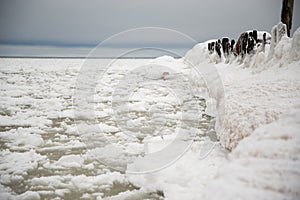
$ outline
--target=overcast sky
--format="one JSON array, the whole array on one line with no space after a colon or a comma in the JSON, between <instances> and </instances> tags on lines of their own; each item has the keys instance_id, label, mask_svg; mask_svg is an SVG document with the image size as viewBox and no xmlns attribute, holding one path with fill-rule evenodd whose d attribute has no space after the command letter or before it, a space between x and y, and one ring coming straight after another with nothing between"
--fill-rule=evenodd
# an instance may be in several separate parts
<instances>
[{"instance_id":1,"label":"overcast sky","mask_svg":"<svg viewBox=\"0 0 300 200\"><path fill-rule=\"evenodd\" d=\"M280 19L281 5L281 0L178 0L105 0L15 0L0 0L0 44L11 45L11 44L26 45L84 46L97 44L117 33L131 29L145 27L159 27L176 30L191 37L198 42L204 41L208 39L219 38L226 36L233 38L237 38L242 31L253 29L270 31L273 25L277 24ZM166 44L180 47L189 48L192 44L183 40L178 40L177 36L161 37L159 33L153 35L153 39L149 40L147 33L140 32L136 34L130 31L131 37L124 37L115 44L115 48L144 43ZM299 12L300 4L299 0L295 0L292 34L296 28L300 26L300 19Z\"/></svg>"}]
</instances>

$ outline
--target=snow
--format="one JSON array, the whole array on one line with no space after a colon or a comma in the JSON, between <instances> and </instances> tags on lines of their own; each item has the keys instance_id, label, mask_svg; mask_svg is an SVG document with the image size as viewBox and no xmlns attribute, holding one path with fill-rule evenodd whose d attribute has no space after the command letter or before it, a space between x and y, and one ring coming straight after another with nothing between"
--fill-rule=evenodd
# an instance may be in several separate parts
<instances>
[{"instance_id":1,"label":"snow","mask_svg":"<svg viewBox=\"0 0 300 200\"><path fill-rule=\"evenodd\" d=\"M299 72L299 60L292 62L290 52L292 42L297 43L297 37L293 39L283 37L278 43L274 49L275 53L273 57L269 60L251 64L247 67L243 64L234 62L230 65L222 63L214 65L201 57L198 57L196 52L202 53L206 48L206 44L200 44L187 53L186 58L188 62L193 63L196 67L200 62L203 71L211 68L211 70L204 75L205 79L213 83L210 92L211 96L216 99L217 105L221 103L217 111L221 120L217 121L217 129L221 142L226 148L231 149L235 147L241 139L251 134L255 129L264 124L270 123L278 119L281 114L299 105ZM221 79L223 87L216 87L215 79ZM197 86L202 86L206 81L194 79ZM224 89L224 98L222 95L222 89ZM299 28L295 35L299 34ZM198 49L202 46L202 50Z\"/></svg>"},{"instance_id":2,"label":"snow","mask_svg":"<svg viewBox=\"0 0 300 200\"><path fill-rule=\"evenodd\" d=\"M290 56L292 61L296 61L300 59L300 32L298 28L297 31L294 33L292 43L291 52Z\"/></svg>"},{"instance_id":3,"label":"snow","mask_svg":"<svg viewBox=\"0 0 300 200\"><path fill-rule=\"evenodd\" d=\"M216 130L222 146L232 151L227 157L223 155L219 157L214 154L216 150L220 156L221 149L214 147L212 152L203 160L199 161L199 152L190 150L173 165L154 174L136 175L130 176L132 183L148 188L163 190L166 199L299 199L300 177L299 141L300 81L299 77L300 71L300 64L297 50L298 46L300 29L295 32L293 39L287 38L284 34L274 47L274 54L269 60L265 59L268 54L269 45L263 53L262 49L258 54L248 58L248 63L241 64L233 60L230 65L222 63L215 65L214 54L209 58L206 51L207 43L198 44L185 55L185 62L195 67L199 67L204 79L195 78L195 74L190 73L190 79L195 87L202 87L208 83L209 90L208 95L216 100L217 118ZM223 87L218 87L218 80L221 80ZM194 154L196 152L197 157L188 157ZM154 140L151 145L156 149ZM209 164L216 166L215 171ZM202 146L194 142L196 146ZM200 172L204 172L205 176Z\"/></svg>"},{"instance_id":4,"label":"snow","mask_svg":"<svg viewBox=\"0 0 300 200\"><path fill-rule=\"evenodd\" d=\"M15 150L17 149L22 150L20 149L25 150L34 149L44 144L44 142L40 134L37 134L31 133L37 131L34 129L29 128L25 129L23 128L19 128L17 129L13 129L3 133L0 136L1 139L7 141L6 145L12 147L10 148Z\"/></svg>"},{"instance_id":5,"label":"snow","mask_svg":"<svg viewBox=\"0 0 300 200\"><path fill-rule=\"evenodd\" d=\"M20 195L19 195L17 199L28 200L40 200L40 195L36 192L28 191L24 193Z\"/></svg>"},{"instance_id":6,"label":"snow","mask_svg":"<svg viewBox=\"0 0 300 200\"><path fill-rule=\"evenodd\" d=\"M260 199L298 199L300 195L299 189L300 185L299 181L300 179L299 169L300 165L300 151L299 147L300 137L299 133L300 125L300 115L298 106L298 110L290 112L277 121L256 129L251 135L240 142L230 155L228 164L221 167L216 178L207 187L204 193L204 199L251 199L255 198ZM236 173L232 174L233 170Z\"/></svg>"},{"instance_id":7,"label":"snow","mask_svg":"<svg viewBox=\"0 0 300 200\"><path fill-rule=\"evenodd\" d=\"M1 158L0 164L1 176L3 175L7 175L13 177L15 176L18 177L18 175L27 175L27 172L30 171L35 170L38 166L39 163L44 161L47 158L37 153L33 150L31 150L27 152L21 153L16 153L12 152L5 150L7 151L1 151L1 155L2 159Z\"/></svg>"},{"instance_id":8,"label":"snow","mask_svg":"<svg viewBox=\"0 0 300 200\"><path fill-rule=\"evenodd\" d=\"M147 189L156 190L160 190L164 191L165 199L179 200L180 199L201 199L201 194L205 189L206 182L214 177L216 171L221 165L225 161L225 157L226 153L222 148L222 147L208 139L203 139L205 140L195 142L187 152L174 164L170 166L155 173L148 173L140 175L133 174L129 176L129 180L136 185L145 187ZM209 152L209 156L207 158L205 152ZM157 144L153 144L149 144L154 146Z\"/></svg>"},{"instance_id":9,"label":"snow","mask_svg":"<svg viewBox=\"0 0 300 200\"><path fill-rule=\"evenodd\" d=\"M81 156L77 155L65 155L67 156L63 156L57 161L56 165L64 167L69 167L67 168L74 167L78 167L82 166L82 165L84 161L84 160Z\"/></svg>"},{"instance_id":10,"label":"snow","mask_svg":"<svg viewBox=\"0 0 300 200\"><path fill-rule=\"evenodd\" d=\"M300 28L294 34L292 39L283 36L274 46L274 54L271 53L270 59L265 61L264 59L256 57L255 65L250 65L246 67L237 63L229 66L222 63L218 64L216 67L221 76L225 91L225 98L224 103L225 110L223 122L216 125L216 130L220 139L221 144L226 148L233 151L228 155L228 162L219 168L218 172L214 179L209 182L201 199L298 199L300 195L299 192L300 185L299 178L300 161L299 156L299 138L300 84L299 76L300 72L300 64L297 49L298 47ZM187 56L196 59L189 52Z\"/></svg>"},{"instance_id":11,"label":"snow","mask_svg":"<svg viewBox=\"0 0 300 200\"><path fill-rule=\"evenodd\" d=\"M0 199L173 199L298 199L300 195L300 151L299 146L300 114L300 53L300 28L289 38L285 35L283 26L280 24L273 28L271 43L258 47L256 54L246 56L245 59L232 57L227 60L208 53L207 45L210 41L198 44L181 59L165 56L154 59L122 59L118 60L100 59L83 60L79 59L0 59L0 148ZM94 97L75 95L83 88L83 94L89 94L89 88L93 87ZM259 31L257 36L262 37L264 32ZM83 70L83 66L88 66L88 70Z\"/></svg>"}]
</instances>

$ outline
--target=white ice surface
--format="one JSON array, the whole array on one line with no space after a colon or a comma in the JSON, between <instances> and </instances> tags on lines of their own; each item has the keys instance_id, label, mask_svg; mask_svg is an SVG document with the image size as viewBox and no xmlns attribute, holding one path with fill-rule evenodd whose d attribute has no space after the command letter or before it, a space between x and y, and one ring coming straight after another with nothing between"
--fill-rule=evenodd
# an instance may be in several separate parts
<instances>
[{"instance_id":1,"label":"white ice surface","mask_svg":"<svg viewBox=\"0 0 300 200\"><path fill-rule=\"evenodd\" d=\"M153 60L119 60L106 70L98 82L93 99L74 101L73 96L78 80L83 88L90 86L92 77L97 78L97 69L86 74L89 79L77 80L83 60L65 59L0 59L0 103L1 150L0 171L0 199L84 198L89 199L148 199L161 197L157 191L162 191L166 199L298 199L300 185L299 132L300 94L299 29L295 33L293 39L284 37L276 44L272 57L268 56L269 47L267 44L265 51L245 58L246 63L242 64L239 59L232 59L226 65L221 58L216 65L215 58L209 56L206 43L199 44L187 53L184 59L175 59L166 56ZM182 128L184 133L197 135L190 147L178 160L153 173L136 173L143 165L139 162L144 154L158 153L174 141L180 122L184 122ZM192 119L203 113L216 116L216 130L220 142L216 142L212 137L203 137L203 132L192 127ZM158 84L137 88L128 99L128 104L122 103L132 82L118 83L123 77L133 80L147 80L152 83L168 83L173 92ZM183 101L182 96L206 98L208 106L205 111L194 111L194 101L189 102L186 115L182 118L184 111L179 108ZM108 66L109 60L90 60L93 66ZM89 104L93 105L96 120L92 121ZM113 167L123 170L127 168L127 174L114 171ZM75 114L73 108L82 102L80 109ZM161 71L153 70L158 66L163 66ZM189 140L189 137L181 137L182 141ZM114 93L114 88L121 89ZM228 156L226 149L231 151Z\"/></svg>"},{"instance_id":2,"label":"white ice surface","mask_svg":"<svg viewBox=\"0 0 300 200\"><path fill-rule=\"evenodd\" d=\"M198 44L185 55L185 64L196 67L204 76L199 79L195 73L190 73L190 80L195 87L209 86L208 95L215 99L217 118L216 130L222 146L232 151L227 158L222 154L218 146L203 160L199 160L199 152L192 147L180 160L173 165L154 174L131 175L130 180L139 186L163 190L165 195L166 199L223 199L227 200L238 199L300 199L299 189L300 185L299 128L300 98L300 64L297 50L299 46L299 38L300 28L291 39L284 36L275 47L273 56L267 60L269 45L267 45L264 53L259 51L257 55L246 58L248 63L240 64L240 60L233 60L228 64L221 63L214 65L214 58L210 59L207 50L207 43ZM150 146L156 147L155 139ZM220 80L223 87L218 87ZM194 142L197 147L202 146Z\"/></svg>"}]
</instances>

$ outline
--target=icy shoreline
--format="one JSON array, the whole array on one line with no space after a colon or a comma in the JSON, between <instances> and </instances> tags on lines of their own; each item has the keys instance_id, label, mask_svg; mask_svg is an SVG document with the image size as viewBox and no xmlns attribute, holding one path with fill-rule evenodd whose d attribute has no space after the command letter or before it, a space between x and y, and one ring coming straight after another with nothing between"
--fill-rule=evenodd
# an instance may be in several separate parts
<instances>
[{"instance_id":1,"label":"icy shoreline","mask_svg":"<svg viewBox=\"0 0 300 200\"><path fill-rule=\"evenodd\" d=\"M207 42L199 44L187 53L184 59L184 64L197 67L203 76L202 80L196 73L189 73L190 79L195 87L208 87L210 95L213 99L207 99L213 106L217 106L217 110L212 109L212 113L217 113L216 131L223 147L231 151L228 156L222 154L222 148L216 147L213 152L203 160L200 159L201 151L199 143L195 143L182 159L169 168L161 171L157 174L151 174L140 177L129 177L132 182L142 187L160 189L164 191L166 199L250 199L298 199L300 195L299 191L300 185L300 151L299 147L300 137L299 133L300 115L300 64L299 60L300 44L300 29L298 29L292 38L283 37L269 53L270 46L266 45L266 52L261 52L245 58L245 63L241 64L236 59L227 64L222 62L215 64L215 57L210 57L207 51ZM219 78L224 86L220 87Z\"/></svg>"},{"instance_id":2,"label":"icy shoreline","mask_svg":"<svg viewBox=\"0 0 300 200\"><path fill-rule=\"evenodd\" d=\"M232 150L228 157L228 163L223 165L219 170L215 178L209 183L204 193L203 199L299 199L300 177L299 136L300 104L300 64L299 60L300 38L300 29L298 28L292 39L284 36L268 51L249 57L247 63L240 64L235 62L227 64L220 63L216 65L224 86L225 95L224 99L219 99L224 105L223 122L216 125L216 130L221 143L226 148ZM194 62L199 63L204 62L196 55L205 50L205 45L201 44L191 50L186 57ZM257 57L263 57L258 62Z\"/></svg>"},{"instance_id":3,"label":"icy shoreline","mask_svg":"<svg viewBox=\"0 0 300 200\"><path fill-rule=\"evenodd\" d=\"M1 199L42 199L46 198L67 199L80 197L84 199L124 199L128 198L147 199L159 199L168 198L169 194L176 194L178 188L184 189L183 198L193 186L195 193L200 184L204 187L203 181L211 179L226 153L218 144L215 148L208 162L201 162L189 168L185 164L196 159L203 159L207 156L200 153L209 152L216 143L205 137L205 129L190 129L194 118L203 114L203 110L196 111L187 107L187 119L181 119L180 102L168 89L159 84L155 87L141 87L139 91L130 97L128 109L120 107L116 110L124 113L131 112L129 116L134 119L125 118L127 126L132 130L139 130L142 125L146 134L163 122L165 126L145 139L148 148L138 137L146 137L141 133L135 132L137 137L131 137L117 126L113 118L111 106L112 93L117 86L117 79L124 77L124 74L137 67L152 65L162 62L179 73L172 71L162 79L159 71L149 70L148 74L142 69L139 77L150 76L150 83L167 83L177 90L178 94L189 100L189 91L185 85L191 80L185 79L179 84L177 80L180 72L184 73L190 71L181 59L177 60L169 56L155 60L118 60L107 72L96 89L96 94L94 100L96 107L97 124L93 124L89 119L89 115L85 112L74 114L72 96L74 92L76 79L83 61L69 59L1 59L1 81L3 85L1 89L2 96L1 101L1 150L0 173L1 178L0 193ZM136 176L131 173L126 174L113 168L122 169L135 158L146 152L156 152L163 148L176 137L177 123L182 123L182 130L188 137L190 130L197 134L197 139L188 152L176 162L169 167L156 173L150 173L150 177L162 174L163 180L153 182L153 186L142 184L143 176ZM192 178L198 183L189 187L177 185L174 181L185 183ZM203 168L203 179L198 179L195 173L187 173L189 169L196 172L199 167ZM200 127L210 127L210 116L201 120ZM108 61L99 59L94 63L103 67ZM193 102L202 103L194 97L186 106L193 106ZM121 94L115 97L128 93L124 85L120 85L125 90L120 90ZM97 143L95 147L87 148L93 142ZM168 183L174 185L172 189L168 189ZM174 170L180 172L174 177ZM153 113L155 118L149 118ZM181 88L176 87L181 84ZM166 171L169 175L165 176Z\"/></svg>"},{"instance_id":4,"label":"icy shoreline","mask_svg":"<svg viewBox=\"0 0 300 200\"><path fill-rule=\"evenodd\" d=\"M187 89L184 83L188 83L206 99L207 109L202 113L217 117L216 130L220 142L203 135L202 131L189 129L188 121L184 128L186 132L195 131L199 135L181 158L167 167L152 173L133 174L129 172L140 167L131 161L137 156L162 149L174 139L176 130L176 120L180 119L180 111L176 96L172 96L166 88L154 87L139 88L139 92L130 97L129 110L117 107L123 113L130 112L134 119L124 118L127 126L133 130L146 124L144 131L152 132L151 125L158 125L163 119L167 119L168 128L149 138L139 132L135 137L128 137L115 123L110 103L116 84L115 80L122 77L135 67L148 66L150 60L122 60L108 70L101 83L92 102L96 106L97 126L91 123L87 114L83 112L75 117L73 112L72 95L77 76L82 65L82 60L49 60L29 59L25 62L21 59L1 59L1 94L1 124L0 198L5 199L77 198L88 199L128 199L132 198L169 199L295 199L299 198L300 178L300 151L299 147L300 101L300 28L292 38L283 37L268 56L270 46L266 47L267 51L247 58L244 64L233 60L228 64L221 62L215 65L215 57L210 57L207 51L207 43L198 44L181 59L162 57L150 61L150 65L168 66L175 71L161 74L157 71L141 72L140 77L146 78L147 73L151 75L150 79L166 82L170 80L171 86L178 86L178 74L182 74L188 78L181 82L182 87L178 94L182 96ZM78 129L82 130L96 142L101 145L87 151L87 145ZM127 173L120 173L98 162L103 160L128 169ZM109 140L115 142L120 152L97 135L98 125ZM146 110L152 111L159 120L149 120ZM121 85L120 93L117 98L127 93L126 85ZM145 102L144 97L149 95L152 98ZM102 61L96 65L105 65L107 61ZM188 117L194 118L195 113L189 113ZM147 141L147 150L141 140ZM131 155L122 154L122 149ZM193 72L192 66L198 67ZM74 123L78 116L78 124Z\"/></svg>"}]
</instances>

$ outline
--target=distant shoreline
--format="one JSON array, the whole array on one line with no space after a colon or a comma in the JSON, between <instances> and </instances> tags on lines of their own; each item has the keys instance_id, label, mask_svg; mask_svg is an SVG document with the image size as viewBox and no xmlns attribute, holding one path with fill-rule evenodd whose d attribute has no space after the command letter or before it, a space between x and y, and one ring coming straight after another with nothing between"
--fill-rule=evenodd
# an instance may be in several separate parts
<instances>
[{"instance_id":1,"label":"distant shoreline","mask_svg":"<svg viewBox=\"0 0 300 200\"><path fill-rule=\"evenodd\" d=\"M51 57L43 56L0 56L0 59L5 58L5 59L8 58L25 59L154 59L159 57L63 57L55 56ZM183 58L181 57L173 57L176 58Z\"/></svg>"}]
</instances>

